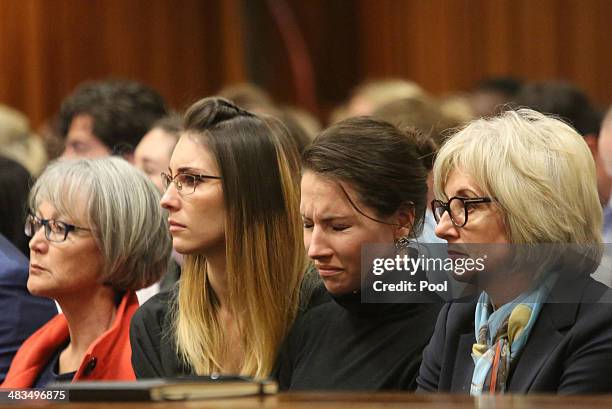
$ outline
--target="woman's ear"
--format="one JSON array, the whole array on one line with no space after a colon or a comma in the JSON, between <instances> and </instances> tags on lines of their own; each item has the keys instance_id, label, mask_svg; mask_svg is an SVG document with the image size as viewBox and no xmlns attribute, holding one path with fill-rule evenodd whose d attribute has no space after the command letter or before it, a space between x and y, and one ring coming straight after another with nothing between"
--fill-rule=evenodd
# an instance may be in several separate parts
<instances>
[{"instance_id":1,"label":"woman's ear","mask_svg":"<svg viewBox=\"0 0 612 409\"><path fill-rule=\"evenodd\" d=\"M395 239L408 236L412 233L416 216L415 213L415 205L411 202L407 202L399 207L399 208L396 212L396 223L397 225L395 233Z\"/></svg>"}]
</instances>

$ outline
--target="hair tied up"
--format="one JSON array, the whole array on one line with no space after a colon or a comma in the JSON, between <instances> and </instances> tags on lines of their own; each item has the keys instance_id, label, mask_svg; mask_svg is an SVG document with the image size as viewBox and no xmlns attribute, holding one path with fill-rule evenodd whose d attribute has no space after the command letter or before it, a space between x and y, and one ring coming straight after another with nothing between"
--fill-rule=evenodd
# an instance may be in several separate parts
<instances>
[{"instance_id":1,"label":"hair tied up","mask_svg":"<svg viewBox=\"0 0 612 409\"><path fill-rule=\"evenodd\" d=\"M254 114L241 108L229 101L223 98L217 96L204 98L192 105L185 114L184 121L185 130L194 129L206 129L217 125L225 121L240 117L255 117Z\"/></svg>"}]
</instances>

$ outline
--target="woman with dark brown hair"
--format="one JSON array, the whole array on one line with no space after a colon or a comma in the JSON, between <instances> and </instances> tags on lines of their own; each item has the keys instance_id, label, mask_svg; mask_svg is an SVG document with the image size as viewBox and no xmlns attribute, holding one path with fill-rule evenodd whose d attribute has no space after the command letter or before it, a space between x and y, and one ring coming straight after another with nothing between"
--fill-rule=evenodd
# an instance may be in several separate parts
<instances>
[{"instance_id":1,"label":"woman with dark brown hair","mask_svg":"<svg viewBox=\"0 0 612 409\"><path fill-rule=\"evenodd\" d=\"M372 244L386 244L387 250L406 249L406 244L418 235L422 227L426 201L426 172L414 133L401 131L386 122L360 117L345 120L322 132L304 152L301 188L301 210L304 226L304 244L332 300L311 309L303 315L293 328L280 355L277 376L282 389L347 390L414 389L422 352L430 338L440 306L439 298L431 294L411 300L403 298L369 299L372 303L364 303L371 276L367 265L362 265ZM415 277L425 278L419 273Z\"/></svg>"}]
</instances>

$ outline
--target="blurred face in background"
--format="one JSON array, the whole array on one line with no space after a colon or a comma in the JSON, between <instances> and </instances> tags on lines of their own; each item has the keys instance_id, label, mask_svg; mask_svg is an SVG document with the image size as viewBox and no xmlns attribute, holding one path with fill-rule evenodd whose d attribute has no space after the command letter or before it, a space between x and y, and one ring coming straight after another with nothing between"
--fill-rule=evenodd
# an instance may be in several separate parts
<instances>
[{"instance_id":1,"label":"blurred face in background","mask_svg":"<svg viewBox=\"0 0 612 409\"><path fill-rule=\"evenodd\" d=\"M598 150L596 160L598 175L598 185L600 193L600 199L604 199L603 204L607 203L610 196L610 183L607 184L607 191L601 188L602 184L601 180L610 181L612 177L612 121L609 116L608 116L602 125L598 140Z\"/></svg>"},{"instance_id":2,"label":"blurred face in background","mask_svg":"<svg viewBox=\"0 0 612 409\"><path fill-rule=\"evenodd\" d=\"M72 120L66 136L65 145L65 149L61 157L66 159L85 158L93 158L109 156L112 152L102 141L93 134L94 122L93 117L87 114L80 114L75 116Z\"/></svg>"},{"instance_id":3,"label":"blurred face in background","mask_svg":"<svg viewBox=\"0 0 612 409\"><path fill-rule=\"evenodd\" d=\"M173 149L177 142L175 137L160 128L152 128L142 139L137 146L134 153L134 165L148 176L153 182L159 190L163 193L163 187L160 175L162 171L167 173Z\"/></svg>"}]
</instances>

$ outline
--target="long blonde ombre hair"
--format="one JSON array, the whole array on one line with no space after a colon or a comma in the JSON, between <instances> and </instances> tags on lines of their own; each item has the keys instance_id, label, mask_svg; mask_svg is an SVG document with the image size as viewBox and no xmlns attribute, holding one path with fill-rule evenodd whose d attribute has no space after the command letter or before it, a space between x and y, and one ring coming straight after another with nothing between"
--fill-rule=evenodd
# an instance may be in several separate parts
<instances>
[{"instance_id":1,"label":"long blonde ombre hair","mask_svg":"<svg viewBox=\"0 0 612 409\"><path fill-rule=\"evenodd\" d=\"M265 120L220 98L204 98L189 108L184 117L184 132L207 147L216 161L222 180L226 217L225 223L228 308L236 319L244 357L239 374L263 378L270 374L280 345L297 313L300 282L306 266L305 253L302 242L302 227L299 212L299 158L297 149L284 128L280 124L269 125L270 119ZM186 255L173 313L174 335L178 353L183 362L197 374L206 375L224 370L221 360L227 343L225 332L218 317L219 301L208 280L205 256L199 254Z\"/></svg>"}]
</instances>

